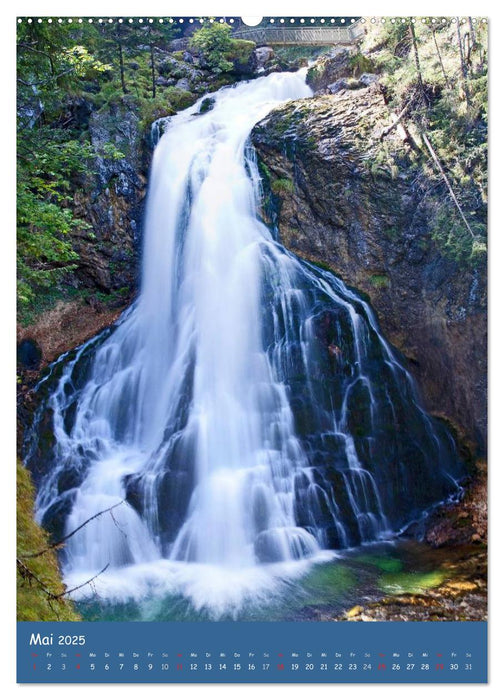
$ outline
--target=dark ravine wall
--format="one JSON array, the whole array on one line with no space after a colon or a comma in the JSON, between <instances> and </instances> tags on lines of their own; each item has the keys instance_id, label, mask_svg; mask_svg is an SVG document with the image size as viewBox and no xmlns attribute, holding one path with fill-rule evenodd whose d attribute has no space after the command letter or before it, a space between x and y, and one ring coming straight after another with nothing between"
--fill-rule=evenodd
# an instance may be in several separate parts
<instances>
[{"instance_id":1,"label":"dark ravine wall","mask_svg":"<svg viewBox=\"0 0 504 700\"><path fill-rule=\"evenodd\" d=\"M79 105L78 118L86 121L92 143L98 153L108 144L113 144L122 157L113 159L98 155L90 161L86 174L75 186L74 197L71 205L74 215L92 226L89 230L76 231L72 233L73 246L79 256L75 270L67 274L63 282L66 291L51 306L47 305L27 323L20 322L17 327L19 390L21 394L18 400L23 404L23 397L36 380L40 369L56 359L59 355L79 345L115 321L134 296L138 285L141 239L147 183L147 176L151 153L150 143L141 128L139 114L124 101L104 106L99 112L82 100ZM34 366L20 360L20 346L27 341L39 351L39 362Z\"/></svg>"},{"instance_id":2,"label":"dark ravine wall","mask_svg":"<svg viewBox=\"0 0 504 700\"><path fill-rule=\"evenodd\" d=\"M431 238L432 220L441 206L452 206L442 183L429 181L422 168L423 154L418 155L401 127L381 138L382 130L393 122L377 83L366 87L359 83L358 89L339 89L338 93L292 102L276 110L254 128L251 139L258 153L265 192L265 217L283 244L303 257L329 266L349 285L368 295L386 336L406 357L409 368L419 383L428 411L446 418L475 453L485 453L486 438L486 269L483 263L459 265Z\"/></svg>"},{"instance_id":3,"label":"dark ravine wall","mask_svg":"<svg viewBox=\"0 0 504 700\"><path fill-rule=\"evenodd\" d=\"M136 287L144 204L150 155L149 145L139 123L139 115L125 97L121 102L112 103L91 114L89 121L90 142L99 154L106 144L112 144L123 157L113 158L97 156L91 164L89 175L74 194L74 215L90 223L95 238L91 239L84 234L76 249L80 256L76 277L83 284L107 294L124 290L124 295Z\"/></svg>"}]
</instances>

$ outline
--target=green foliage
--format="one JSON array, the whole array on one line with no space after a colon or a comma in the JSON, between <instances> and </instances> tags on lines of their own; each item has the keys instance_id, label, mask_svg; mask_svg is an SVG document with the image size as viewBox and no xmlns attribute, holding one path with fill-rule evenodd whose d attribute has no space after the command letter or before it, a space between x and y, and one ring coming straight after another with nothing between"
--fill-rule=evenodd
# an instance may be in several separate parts
<instances>
[{"instance_id":1,"label":"green foliage","mask_svg":"<svg viewBox=\"0 0 504 700\"><path fill-rule=\"evenodd\" d=\"M271 180L270 185L271 191L275 194L282 195L294 192L294 184L291 179L283 178L279 178Z\"/></svg>"},{"instance_id":2,"label":"green foliage","mask_svg":"<svg viewBox=\"0 0 504 700\"><path fill-rule=\"evenodd\" d=\"M142 98L137 100L138 106L138 111L140 118L140 126L142 130L146 130L156 120L162 117L169 116L175 114L175 110L165 98L164 96L159 96L153 99L151 98Z\"/></svg>"},{"instance_id":3,"label":"green foliage","mask_svg":"<svg viewBox=\"0 0 504 700\"><path fill-rule=\"evenodd\" d=\"M82 42L92 30L82 27L76 36L67 25L53 26L23 23L18 26L18 84L17 251L18 305L22 310L33 304L38 293L57 284L64 274L75 268L78 257L70 237L73 232L90 230L89 225L74 216L71 207L76 180L88 169L89 160L94 153L90 143L79 134L78 130L65 128L65 122L69 121L68 108L73 96L78 95L84 82L103 79L110 67L94 56ZM106 148L109 156L116 156L111 147Z\"/></svg>"},{"instance_id":4,"label":"green foliage","mask_svg":"<svg viewBox=\"0 0 504 700\"><path fill-rule=\"evenodd\" d=\"M115 144L109 142L104 144L96 150L96 153L106 159L111 160L120 160L125 158L125 154L118 150Z\"/></svg>"},{"instance_id":5,"label":"green foliage","mask_svg":"<svg viewBox=\"0 0 504 700\"><path fill-rule=\"evenodd\" d=\"M67 272L74 269L78 255L74 250L68 235L74 231L91 229L88 224L74 217L69 207L73 180L78 174L86 171L86 162L93 152L90 144L81 143L76 140L65 141L60 130L41 127L36 130L21 134L18 139L17 249L18 301L21 306L32 303L39 289L52 286Z\"/></svg>"},{"instance_id":6,"label":"green foliage","mask_svg":"<svg viewBox=\"0 0 504 700\"><path fill-rule=\"evenodd\" d=\"M380 83L385 86L389 107L397 114L407 107L402 123L412 135L426 133L441 164L461 208L477 240L475 244L447 189L438 169L421 138L415 138L418 153L422 148L421 161L424 173L430 181L439 202L439 193L447 193L442 205L433 203L431 235L442 252L462 264L472 264L481 259L485 245L487 221L487 26L478 20L460 22L462 49L461 56L456 23L434 24L417 21L412 32L408 22L373 26L369 29L362 46L362 52L381 74ZM393 160L382 147L386 145L386 138L374 163L370 164L372 171L388 170L394 178L398 174Z\"/></svg>"},{"instance_id":7,"label":"green foliage","mask_svg":"<svg viewBox=\"0 0 504 700\"><path fill-rule=\"evenodd\" d=\"M48 534L36 524L33 517L34 501L34 488L28 471L18 461L17 468L17 556L42 583L45 588L56 596L64 590L54 549L34 558L27 558L25 554L34 554L47 548L49 544ZM18 565L17 582L17 621L76 621L80 619L71 602L64 598L50 599L39 583L28 575L25 569Z\"/></svg>"},{"instance_id":8,"label":"green foliage","mask_svg":"<svg viewBox=\"0 0 504 700\"><path fill-rule=\"evenodd\" d=\"M43 296L49 298L79 264L78 246L83 234L88 239L93 237L90 226L75 214L74 192L90 186L97 156L107 160L120 160L128 157L130 145L120 133L109 142L92 148L88 126L89 112L101 110L111 115L131 110L139 116L140 130L146 132L154 120L190 106L197 100L199 94L172 86L157 85L159 63L165 58L169 44L182 30L174 24L133 26L128 23L23 23L17 24L18 192L18 311L20 318L32 317L35 309L44 307ZM212 73L212 86L216 89L231 80L223 71L231 70L233 61L246 63L254 46L252 42L231 39L229 25L213 23L196 32L195 43L208 64L205 79ZM194 67L183 62L183 51L170 55L178 61L178 77L189 77L195 73ZM170 78L178 78L176 65L169 73Z\"/></svg>"},{"instance_id":9,"label":"green foliage","mask_svg":"<svg viewBox=\"0 0 504 700\"><path fill-rule=\"evenodd\" d=\"M200 52L208 65L211 71L215 74L226 72L232 69L233 65L225 56L233 49L233 42L231 38L231 27L225 23L215 22L196 31L191 38L190 43L190 47Z\"/></svg>"}]
</instances>

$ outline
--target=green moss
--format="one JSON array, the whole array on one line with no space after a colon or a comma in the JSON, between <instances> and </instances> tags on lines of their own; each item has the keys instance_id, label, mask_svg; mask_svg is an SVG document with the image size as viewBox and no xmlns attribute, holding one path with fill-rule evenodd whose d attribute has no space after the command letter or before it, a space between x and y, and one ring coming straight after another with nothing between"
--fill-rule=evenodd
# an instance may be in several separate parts
<instances>
[{"instance_id":1,"label":"green moss","mask_svg":"<svg viewBox=\"0 0 504 700\"><path fill-rule=\"evenodd\" d=\"M283 195L294 192L294 183L290 180L286 178L278 178L271 180L270 188L273 193L277 195Z\"/></svg>"},{"instance_id":2,"label":"green moss","mask_svg":"<svg viewBox=\"0 0 504 700\"><path fill-rule=\"evenodd\" d=\"M308 69L307 73L306 80L308 84L313 84L320 76L323 72L324 68L322 64L315 64Z\"/></svg>"},{"instance_id":3,"label":"green moss","mask_svg":"<svg viewBox=\"0 0 504 700\"><path fill-rule=\"evenodd\" d=\"M349 64L352 70L352 75L355 77L360 77L364 73L374 73L375 69L374 63L371 59L359 52L357 55L351 56L349 60Z\"/></svg>"},{"instance_id":4,"label":"green moss","mask_svg":"<svg viewBox=\"0 0 504 700\"><path fill-rule=\"evenodd\" d=\"M429 572L388 572L382 575L378 580L378 586L385 592L397 595L404 594L420 594L429 589L434 588L442 584L446 574L441 571L433 571Z\"/></svg>"},{"instance_id":5,"label":"green moss","mask_svg":"<svg viewBox=\"0 0 504 700\"><path fill-rule=\"evenodd\" d=\"M377 288L385 288L390 285L390 281L387 275L381 274L372 274L369 279L372 285Z\"/></svg>"},{"instance_id":6,"label":"green moss","mask_svg":"<svg viewBox=\"0 0 504 700\"><path fill-rule=\"evenodd\" d=\"M271 173L268 167L264 162L264 161L260 160L258 164L259 171L262 177L267 179L269 182L271 179Z\"/></svg>"},{"instance_id":7,"label":"green moss","mask_svg":"<svg viewBox=\"0 0 504 700\"><path fill-rule=\"evenodd\" d=\"M310 258L310 262L311 262L318 267L333 274L335 274L335 272L334 267L320 260Z\"/></svg>"},{"instance_id":8,"label":"green moss","mask_svg":"<svg viewBox=\"0 0 504 700\"><path fill-rule=\"evenodd\" d=\"M226 53L226 58L230 61L243 65L248 62L252 53L255 48L255 43L251 41L239 39L233 39L231 49Z\"/></svg>"},{"instance_id":9,"label":"green moss","mask_svg":"<svg viewBox=\"0 0 504 700\"><path fill-rule=\"evenodd\" d=\"M19 461L17 467L17 556L43 584L46 589L55 595L60 594L64 589L55 552L51 550L37 557L27 559L26 555L44 550L49 544L48 534L36 524L33 517L34 501L34 488L29 473ZM50 598L37 581L26 574L26 570L18 564L17 579L17 621L76 621L81 618L76 612L72 602L64 598Z\"/></svg>"}]
</instances>

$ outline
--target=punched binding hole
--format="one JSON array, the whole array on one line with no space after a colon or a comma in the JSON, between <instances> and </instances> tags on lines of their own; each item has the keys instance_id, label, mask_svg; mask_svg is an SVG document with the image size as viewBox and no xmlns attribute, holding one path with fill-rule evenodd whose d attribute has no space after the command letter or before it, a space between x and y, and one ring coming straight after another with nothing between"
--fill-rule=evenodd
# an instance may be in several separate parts
<instances>
[{"instance_id":1,"label":"punched binding hole","mask_svg":"<svg viewBox=\"0 0 504 700\"><path fill-rule=\"evenodd\" d=\"M242 17L241 19L244 24L248 26L254 27L260 24L263 18L261 17Z\"/></svg>"}]
</instances>

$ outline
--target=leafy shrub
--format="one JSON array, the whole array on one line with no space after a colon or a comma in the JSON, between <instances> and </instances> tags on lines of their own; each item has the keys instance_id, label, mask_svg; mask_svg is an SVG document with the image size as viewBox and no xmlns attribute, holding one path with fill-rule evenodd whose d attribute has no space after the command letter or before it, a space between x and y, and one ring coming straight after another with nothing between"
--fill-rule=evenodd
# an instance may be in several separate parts
<instances>
[{"instance_id":1,"label":"leafy shrub","mask_svg":"<svg viewBox=\"0 0 504 700\"><path fill-rule=\"evenodd\" d=\"M228 24L215 22L196 31L191 38L190 43L190 48L197 50L202 56L210 69L215 74L226 72L232 69L233 64L224 57L230 52L233 47L233 42L231 38L231 28Z\"/></svg>"}]
</instances>

